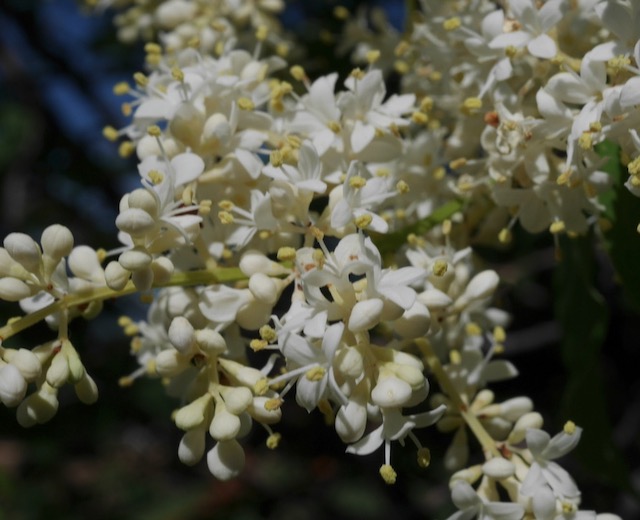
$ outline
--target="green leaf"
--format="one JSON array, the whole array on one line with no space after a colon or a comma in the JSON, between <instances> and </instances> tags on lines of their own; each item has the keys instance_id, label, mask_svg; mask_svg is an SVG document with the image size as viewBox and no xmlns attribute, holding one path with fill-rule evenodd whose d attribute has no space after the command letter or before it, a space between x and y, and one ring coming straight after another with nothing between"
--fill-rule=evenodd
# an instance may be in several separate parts
<instances>
[{"instance_id":1,"label":"green leaf","mask_svg":"<svg viewBox=\"0 0 640 520\"><path fill-rule=\"evenodd\" d=\"M594 475L620 488L629 488L629 470L621 454L611 441L612 433L611 421L608 416L606 397L601 368L601 350L606 337L609 320L608 308L602 296L595 288L596 265L591 236L573 239L563 238L561 242L562 259L554 274L555 315L562 328L561 352L567 372L567 383L560 409L564 420L571 420L585 429L575 455Z\"/></svg>"},{"instance_id":2,"label":"green leaf","mask_svg":"<svg viewBox=\"0 0 640 520\"><path fill-rule=\"evenodd\" d=\"M628 175L619 158L619 148L616 144L609 142L604 142L596 147L596 151L603 157L609 158L603 169L610 175L612 182L612 188L600 196L600 201L605 207L604 215L611 222L611 228L604 232L605 243L617 275L618 282L623 288L625 295L634 308L640 311L640 272L637 268L637 263L640 256L640 236L636 228L640 222L640 199L631 194L624 184Z\"/></svg>"}]
</instances>

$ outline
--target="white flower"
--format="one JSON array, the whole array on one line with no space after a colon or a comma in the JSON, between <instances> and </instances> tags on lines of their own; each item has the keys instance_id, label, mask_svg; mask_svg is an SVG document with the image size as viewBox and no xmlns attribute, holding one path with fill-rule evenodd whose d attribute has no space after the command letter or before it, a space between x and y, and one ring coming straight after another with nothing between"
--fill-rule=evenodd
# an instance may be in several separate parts
<instances>
[{"instance_id":1,"label":"white flower","mask_svg":"<svg viewBox=\"0 0 640 520\"><path fill-rule=\"evenodd\" d=\"M636 1L610 0L605 0L598 3L594 9L602 24L615 38L596 46L588 52L585 58L601 61L605 61L621 55L631 54L634 43L640 39L640 7Z\"/></svg>"},{"instance_id":2,"label":"white flower","mask_svg":"<svg viewBox=\"0 0 640 520\"><path fill-rule=\"evenodd\" d=\"M551 438L549 434L540 429L531 429L527 431L526 436L527 447L531 453L534 460L521 487L521 493L526 496L534 496L546 486L550 486L557 498L566 499L574 499L580 497L580 492L569 473L553 461L565 455L577 446L583 429L575 426L575 430L568 433L564 431Z\"/></svg>"},{"instance_id":3,"label":"white flower","mask_svg":"<svg viewBox=\"0 0 640 520\"><path fill-rule=\"evenodd\" d=\"M541 58L553 58L558 52L556 44L552 38L546 34L550 30L561 20L564 12L564 0L549 0L538 10L533 0L510 0L509 4L513 17L521 24L521 29L497 36L490 43L491 48L504 48L511 46L518 48L525 46L533 56Z\"/></svg>"},{"instance_id":4,"label":"white flower","mask_svg":"<svg viewBox=\"0 0 640 520\"><path fill-rule=\"evenodd\" d=\"M497 502L489 502L482 499L469 483L461 480L457 480L452 489L452 499L459 511L450 516L447 520L470 520L476 518L479 520L521 520L524 514L524 510L521 504Z\"/></svg>"},{"instance_id":5,"label":"white flower","mask_svg":"<svg viewBox=\"0 0 640 520\"><path fill-rule=\"evenodd\" d=\"M427 427L436 423L446 410L446 405L442 405L431 411L403 416L399 407L381 408L383 421L381 425L354 444L349 445L346 449L347 453L353 453L359 455L367 455L375 451L384 444L389 446L392 441L398 441L403 445L405 437L411 434L413 429ZM385 463L389 464L388 450L385 450Z\"/></svg>"},{"instance_id":6,"label":"white flower","mask_svg":"<svg viewBox=\"0 0 640 520\"><path fill-rule=\"evenodd\" d=\"M364 164L358 161L351 161L342 189L342 197L335 206L331 214L331 227L336 228L341 228L350 224L357 218L365 216L370 220L366 228L381 233L388 232L388 223L374 211L380 203L395 195L396 191L389 186L389 179L381 177L372 177ZM336 190L341 189L337 186Z\"/></svg>"}]
</instances>

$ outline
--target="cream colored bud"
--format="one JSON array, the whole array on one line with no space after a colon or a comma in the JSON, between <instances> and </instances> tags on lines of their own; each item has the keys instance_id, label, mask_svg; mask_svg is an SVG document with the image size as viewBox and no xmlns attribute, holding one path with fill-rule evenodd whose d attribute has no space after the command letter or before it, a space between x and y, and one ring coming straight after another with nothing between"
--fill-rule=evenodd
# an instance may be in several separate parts
<instances>
[{"instance_id":1,"label":"cream colored bud","mask_svg":"<svg viewBox=\"0 0 640 520\"><path fill-rule=\"evenodd\" d=\"M346 443L353 443L360 439L364 433L367 421L367 411L366 406L350 400L346 406L341 406L336 415L335 422L335 428L342 441Z\"/></svg>"},{"instance_id":2,"label":"cream colored bud","mask_svg":"<svg viewBox=\"0 0 640 520\"><path fill-rule=\"evenodd\" d=\"M13 407L19 405L23 400L26 394L27 386L25 379L18 368L12 364L6 364L0 368L0 400L6 407Z\"/></svg>"},{"instance_id":3,"label":"cream colored bud","mask_svg":"<svg viewBox=\"0 0 640 520\"><path fill-rule=\"evenodd\" d=\"M525 414L531 412L533 409L533 403L531 399L527 397L516 397L508 400L500 404L500 415L509 421L513 422L515 421Z\"/></svg>"},{"instance_id":4,"label":"cream colored bud","mask_svg":"<svg viewBox=\"0 0 640 520\"><path fill-rule=\"evenodd\" d=\"M232 440L218 442L207 454L207 465L212 475L220 480L228 480L235 477L241 472L244 467L245 461L245 455L242 446L234 439Z\"/></svg>"},{"instance_id":5,"label":"cream colored bud","mask_svg":"<svg viewBox=\"0 0 640 520\"><path fill-rule=\"evenodd\" d=\"M186 357L181 355L177 350L171 349L161 351L156 357L155 362L155 370L160 376L167 377L172 377L178 375L190 366Z\"/></svg>"},{"instance_id":6,"label":"cream colored bud","mask_svg":"<svg viewBox=\"0 0 640 520\"><path fill-rule=\"evenodd\" d=\"M146 234L153 230L156 226L156 222L152 216L143 209L133 208L130 207L119 214L116 219L115 223L117 228L135 238L143 237Z\"/></svg>"},{"instance_id":7,"label":"cream colored bud","mask_svg":"<svg viewBox=\"0 0 640 520\"><path fill-rule=\"evenodd\" d=\"M356 378L363 374L364 364L362 356L356 348L350 347L339 349L335 357L335 365L337 372L351 378Z\"/></svg>"},{"instance_id":8,"label":"cream colored bud","mask_svg":"<svg viewBox=\"0 0 640 520\"><path fill-rule=\"evenodd\" d=\"M417 295L417 300L423 304L429 309L433 310L438 309L442 309L447 307L453 303L453 301L449 295L437 289L429 289Z\"/></svg>"},{"instance_id":9,"label":"cream colored bud","mask_svg":"<svg viewBox=\"0 0 640 520\"><path fill-rule=\"evenodd\" d=\"M378 381L371 393L371 399L374 404L381 407L401 407L410 399L412 391L411 386L405 381L397 377L391 376Z\"/></svg>"},{"instance_id":10,"label":"cream colored bud","mask_svg":"<svg viewBox=\"0 0 640 520\"><path fill-rule=\"evenodd\" d=\"M404 339L412 339L424 336L429 330L431 322L431 317L428 309L422 302L415 301L411 308L405 311L400 318L393 322L393 329Z\"/></svg>"},{"instance_id":11,"label":"cream colored bud","mask_svg":"<svg viewBox=\"0 0 640 520\"><path fill-rule=\"evenodd\" d=\"M185 317L180 316L173 319L170 325L168 332L169 339L171 343L177 350L183 354L188 354L192 351L196 341L195 331L193 326Z\"/></svg>"},{"instance_id":12,"label":"cream colored bud","mask_svg":"<svg viewBox=\"0 0 640 520\"><path fill-rule=\"evenodd\" d=\"M488 389L484 389L479 392L473 400L471 408L475 411L480 411L478 410L484 409L493 403L495 399L495 395L494 392Z\"/></svg>"},{"instance_id":13,"label":"cream colored bud","mask_svg":"<svg viewBox=\"0 0 640 520\"><path fill-rule=\"evenodd\" d=\"M95 382L85 370L83 375L74 387L76 394L80 401L85 404L92 404L96 402L98 398L98 389Z\"/></svg>"},{"instance_id":14,"label":"cream colored bud","mask_svg":"<svg viewBox=\"0 0 640 520\"><path fill-rule=\"evenodd\" d=\"M66 344L63 348L65 352L64 352L69 368L69 375L68 382L72 384L76 384L81 380L85 373L85 369L76 350L71 345L67 340Z\"/></svg>"},{"instance_id":15,"label":"cream colored bud","mask_svg":"<svg viewBox=\"0 0 640 520\"><path fill-rule=\"evenodd\" d=\"M53 387L58 388L64 385L69 380L70 374L70 370L68 361L66 357L62 352L58 352L54 357L46 373L46 381Z\"/></svg>"},{"instance_id":16,"label":"cream colored bud","mask_svg":"<svg viewBox=\"0 0 640 520\"><path fill-rule=\"evenodd\" d=\"M265 376L256 368L246 366L238 362L222 358L218 360L218 362L221 368L233 379L238 383L250 389L255 389L262 388L263 384L266 380Z\"/></svg>"},{"instance_id":17,"label":"cream colored bud","mask_svg":"<svg viewBox=\"0 0 640 520\"><path fill-rule=\"evenodd\" d=\"M148 268L152 261L152 256L145 250L141 248L133 248L135 249L127 250L120 255L118 260L123 267L128 270L134 272L139 270Z\"/></svg>"},{"instance_id":18,"label":"cream colored bud","mask_svg":"<svg viewBox=\"0 0 640 520\"><path fill-rule=\"evenodd\" d=\"M168 257L164 256L160 256L152 261L151 268L153 275L153 282L157 285L161 285L169 282L174 271L174 264Z\"/></svg>"},{"instance_id":19,"label":"cream colored bud","mask_svg":"<svg viewBox=\"0 0 640 520\"><path fill-rule=\"evenodd\" d=\"M46 227L41 236L41 243L44 254L54 259L59 259L69 255L73 249L74 239L70 230L67 227L57 224Z\"/></svg>"},{"instance_id":20,"label":"cream colored bud","mask_svg":"<svg viewBox=\"0 0 640 520\"><path fill-rule=\"evenodd\" d=\"M348 323L348 329L352 332L366 331L372 328L379 322L383 309L384 305L382 300L377 298L373 298L356 303L351 312Z\"/></svg>"},{"instance_id":21,"label":"cream colored bud","mask_svg":"<svg viewBox=\"0 0 640 520\"><path fill-rule=\"evenodd\" d=\"M271 260L262 252L254 250L249 250L243 254L239 264L240 269L245 275L250 276L257 273L261 273L268 276L277 276L289 273L290 270Z\"/></svg>"},{"instance_id":22,"label":"cream colored bud","mask_svg":"<svg viewBox=\"0 0 640 520\"><path fill-rule=\"evenodd\" d=\"M105 280L108 287L115 291L121 291L126 285L132 273L126 269L117 261L112 261L105 267Z\"/></svg>"},{"instance_id":23,"label":"cream colored bud","mask_svg":"<svg viewBox=\"0 0 640 520\"><path fill-rule=\"evenodd\" d=\"M210 393L206 393L180 409L175 414L173 418L176 425L179 428L186 431L196 428L203 424L209 408L212 402L213 398Z\"/></svg>"},{"instance_id":24,"label":"cream colored bud","mask_svg":"<svg viewBox=\"0 0 640 520\"><path fill-rule=\"evenodd\" d=\"M155 17L160 27L164 29L172 29L176 27L180 24L193 18L199 6L186 0L170 0L159 5L155 12Z\"/></svg>"},{"instance_id":25,"label":"cream colored bud","mask_svg":"<svg viewBox=\"0 0 640 520\"><path fill-rule=\"evenodd\" d=\"M88 246L76 246L71 252L68 258L68 266L72 273L80 278L93 282L100 285L104 283L104 272L100 264L97 252L92 248Z\"/></svg>"},{"instance_id":26,"label":"cream colored bud","mask_svg":"<svg viewBox=\"0 0 640 520\"><path fill-rule=\"evenodd\" d=\"M40 376L42 369L42 365L39 358L32 351L22 348L17 350L11 349L6 349L4 355L4 359L16 367L20 372L27 382L32 382Z\"/></svg>"},{"instance_id":27,"label":"cream colored bud","mask_svg":"<svg viewBox=\"0 0 640 520\"><path fill-rule=\"evenodd\" d=\"M154 277L153 270L149 267L137 270L132 273L131 279L134 285L138 291L142 292L147 291L151 289L153 285Z\"/></svg>"},{"instance_id":28,"label":"cream colored bud","mask_svg":"<svg viewBox=\"0 0 640 520\"><path fill-rule=\"evenodd\" d=\"M531 428L536 429L542 428L544 422L542 416L537 412L530 412L521 416L516 422L507 440L508 444L515 445L525 440L526 435L526 431Z\"/></svg>"},{"instance_id":29,"label":"cream colored bud","mask_svg":"<svg viewBox=\"0 0 640 520\"><path fill-rule=\"evenodd\" d=\"M224 353L227 349L226 341L220 333L211 329L200 329L202 330L197 330L195 334L196 342L201 349L212 355L218 355Z\"/></svg>"},{"instance_id":30,"label":"cream colored bud","mask_svg":"<svg viewBox=\"0 0 640 520\"><path fill-rule=\"evenodd\" d=\"M57 390L46 383L44 383L36 393L32 394L22 401L18 407L16 416L19 424L24 427L30 427L36 424L42 424L53 418L58 408Z\"/></svg>"},{"instance_id":31,"label":"cream colored bud","mask_svg":"<svg viewBox=\"0 0 640 520\"><path fill-rule=\"evenodd\" d=\"M489 477L495 479L500 480L511 477L515 474L515 467L513 463L502 457L496 457L486 462L482 467L483 473Z\"/></svg>"},{"instance_id":32,"label":"cream colored bud","mask_svg":"<svg viewBox=\"0 0 640 520\"><path fill-rule=\"evenodd\" d=\"M28 277L29 273L25 270L23 266L14 260L4 248L0 248L0 277L8 276L15 277L24 278Z\"/></svg>"},{"instance_id":33,"label":"cream colored bud","mask_svg":"<svg viewBox=\"0 0 640 520\"><path fill-rule=\"evenodd\" d=\"M275 281L268 276L262 273L254 273L249 280L249 289L257 300L269 305L274 305L278 299L279 293L278 287Z\"/></svg>"},{"instance_id":34,"label":"cream colored bud","mask_svg":"<svg viewBox=\"0 0 640 520\"><path fill-rule=\"evenodd\" d=\"M397 377L408 383L411 387L413 391L421 389L425 384L425 378L423 372L415 366L407 365L398 365L391 368Z\"/></svg>"},{"instance_id":35,"label":"cream colored bud","mask_svg":"<svg viewBox=\"0 0 640 520\"><path fill-rule=\"evenodd\" d=\"M204 432L200 429L195 429L186 432L181 439L178 450L178 455L181 462L186 465L192 466L199 462L203 457L206 445Z\"/></svg>"},{"instance_id":36,"label":"cream colored bud","mask_svg":"<svg viewBox=\"0 0 640 520\"><path fill-rule=\"evenodd\" d=\"M483 476L482 465L478 464L455 472L451 477L449 481L449 487L452 489L458 481L463 481L473 485L476 482Z\"/></svg>"},{"instance_id":37,"label":"cream colored bud","mask_svg":"<svg viewBox=\"0 0 640 520\"><path fill-rule=\"evenodd\" d=\"M216 403L216 407L214 417L210 424L209 431L210 435L215 439L219 441L225 441L233 439L237 436L240 430L241 424L239 417L229 412L222 403Z\"/></svg>"},{"instance_id":38,"label":"cream colored bud","mask_svg":"<svg viewBox=\"0 0 640 520\"><path fill-rule=\"evenodd\" d=\"M465 290L462 297L468 301L482 299L491 296L497 287L499 282L499 278L496 272L492 270L485 270L472 278Z\"/></svg>"},{"instance_id":39,"label":"cream colored bud","mask_svg":"<svg viewBox=\"0 0 640 520\"><path fill-rule=\"evenodd\" d=\"M144 211L154 218L156 217L158 209L157 203L155 198L149 190L142 188L140 188L130 192L127 198L128 208L135 209L139 209Z\"/></svg>"},{"instance_id":40,"label":"cream colored bud","mask_svg":"<svg viewBox=\"0 0 640 520\"><path fill-rule=\"evenodd\" d=\"M0 278L0 299L11 302L15 302L31 296L31 290L28 285L21 280L11 277Z\"/></svg>"},{"instance_id":41,"label":"cream colored bud","mask_svg":"<svg viewBox=\"0 0 640 520\"><path fill-rule=\"evenodd\" d=\"M39 268L41 260L41 252L37 243L28 235L21 233L10 233L4 240L4 246L6 250L13 259L19 263L28 271L33 272L37 272Z\"/></svg>"},{"instance_id":42,"label":"cream colored bud","mask_svg":"<svg viewBox=\"0 0 640 520\"><path fill-rule=\"evenodd\" d=\"M253 398L253 394L248 388L242 387L221 387L220 392L224 400L227 411L235 415L239 415L245 411L252 404Z\"/></svg>"}]
</instances>

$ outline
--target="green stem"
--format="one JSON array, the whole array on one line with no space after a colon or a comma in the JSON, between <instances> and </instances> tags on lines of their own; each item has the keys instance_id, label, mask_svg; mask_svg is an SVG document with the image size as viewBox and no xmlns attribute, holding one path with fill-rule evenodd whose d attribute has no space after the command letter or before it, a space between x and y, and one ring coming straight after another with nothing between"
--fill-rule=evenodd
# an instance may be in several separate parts
<instances>
[{"instance_id":1,"label":"green stem","mask_svg":"<svg viewBox=\"0 0 640 520\"><path fill-rule=\"evenodd\" d=\"M414 341L421 351L425 359L442 390L449 398L468 426L481 445L487 457L500 457L502 456L496 445L495 440L490 436L474 413L470 411L468 405L459 393L437 357L430 344L426 339L421 338Z\"/></svg>"},{"instance_id":2,"label":"green stem","mask_svg":"<svg viewBox=\"0 0 640 520\"><path fill-rule=\"evenodd\" d=\"M87 292L79 294L69 294L47 306L35 312L16 319L10 320L5 326L0 328L0 341L3 341L32 326L54 313L76 307L95 301L102 301L113 298L117 298L131 294L139 291L130 280L122 290L116 291L106 287L99 287ZM174 286L182 286L205 285L234 282L246 279L246 275L237 267L231 267L223 268L219 267L213 270L203 270L174 273L166 283L154 284L154 288Z\"/></svg>"}]
</instances>

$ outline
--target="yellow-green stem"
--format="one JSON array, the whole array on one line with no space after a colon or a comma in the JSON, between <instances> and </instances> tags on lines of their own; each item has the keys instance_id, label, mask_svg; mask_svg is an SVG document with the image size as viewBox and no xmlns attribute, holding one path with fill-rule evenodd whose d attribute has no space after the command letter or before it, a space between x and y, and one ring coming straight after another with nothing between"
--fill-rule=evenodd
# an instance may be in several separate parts
<instances>
[{"instance_id":1,"label":"yellow-green stem","mask_svg":"<svg viewBox=\"0 0 640 520\"><path fill-rule=\"evenodd\" d=\"M132 294L139 291L131 281L121 290L116 291L106 287L98 287L90 291L79 294L70 294L35 312L10 321L4 326L0 328L0 340L5 340L45 319L46 317L62 310L66 310L95 301L102 301ZM228 283L246 279L246 275L237 267L219 268L212 270L203 270L174 273L167 282L160 284L155 284L154 288L174 286L182 286L205 285L221 283Z\"/></svg>"},{"instance_id":2,"label":"yellow-green stem","mask_svg":"<svg viewBox=\"0 0 640 520\"><path fill-rule=\"evenodd\" d=\"M426 339L420 338L415 341L430 369L444 393L446 394L481 445L487 457L502 457L494 440L485 429L475 414L469 411L469 406L458 392L448 375L442 366L439 359Z\"/></svg>"}]
</instances>

